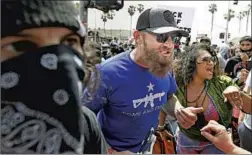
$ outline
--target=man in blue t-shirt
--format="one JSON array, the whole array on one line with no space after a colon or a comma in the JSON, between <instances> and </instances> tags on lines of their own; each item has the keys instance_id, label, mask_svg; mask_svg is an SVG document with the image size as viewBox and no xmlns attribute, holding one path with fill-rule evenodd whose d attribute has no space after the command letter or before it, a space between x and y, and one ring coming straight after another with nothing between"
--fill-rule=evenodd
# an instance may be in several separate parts
<instances>
[{"instance_id":1,"label":"man in blue t-shirt","mask_svg":"<svg viewBox=\"0 0 252 155\"><path fill-rule=\"evenodd\" d=\"M177 26L172 13L165 8L152 8L144 11L138 18L136 29L133 34L136 44L136 48L132 51L128 51L115 56L107 60L98 67L101 73L101 83L99 89L93 97L91 103L84 100L81 102L90 109L98 114L97 116L101 126L104 135L107 142L110 147L108 151L111 153L130 153L145 152L150 145L147 143L143 143L143 141L147 141L151 130L156 128L158 123L158 116L163 104L167 102L167 97L176 92L176 82L171 72L172 66L174 42L178 36L189 36L186 31L177 29L176 26ZM85 91L84 96L89 95L88 91Z\"/></svg>"}]
</instances>

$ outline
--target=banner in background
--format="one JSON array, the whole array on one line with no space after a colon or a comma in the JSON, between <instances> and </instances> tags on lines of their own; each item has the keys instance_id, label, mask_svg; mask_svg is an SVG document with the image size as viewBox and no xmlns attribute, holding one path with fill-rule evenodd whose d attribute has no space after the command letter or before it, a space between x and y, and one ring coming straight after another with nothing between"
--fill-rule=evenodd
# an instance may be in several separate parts
<instances>
[{"instance_id":1,"label":"banner in background","mask_svg":"<svg viewBox=\"0 0 252 155\"><path fill-rule=\"evenodd\" d=\"M168 10L172 12L177 23L178 27L179 28L185 30L189 33L191 33L191 32L193 21L195 10L195 8L189 8L177 6L158 5L158 7L163 7L168 8Z\"/></svg>"}]
</instances>

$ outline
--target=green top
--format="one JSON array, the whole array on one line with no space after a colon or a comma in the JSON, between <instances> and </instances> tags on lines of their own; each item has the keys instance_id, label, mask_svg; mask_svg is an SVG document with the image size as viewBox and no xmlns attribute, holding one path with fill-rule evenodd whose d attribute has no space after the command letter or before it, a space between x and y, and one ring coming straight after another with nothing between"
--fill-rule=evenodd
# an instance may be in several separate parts
<instances>
[{"instance_id":1,"label":"green top","mask_svg":"<svg viewBox=\"0 0 252 155\"><path fill-rule=\"evenodd\" d=\"M228 103L224 103L224 99L223 92L228 86L237 86L232 80L230 77L222 75L222 76L215 77L212 79L208 81L208 94L211 99L212 99L213 103L217 109L218 112L220 117L219 122L221 124L225 126L226 127L228 127L231 122L232 112L232 105ZM180 126L179 125L181 133L182 132L190 138L193 139L201 141L206 141L206 137L205 139L201 134L200 129L199 129L195 127L194 126L188 129L185 129ZM186 107L187 105L186 103L184 91L185 91L184 86L178 86L178 90L176 93L176 95L182 106Z\"/></svg>"}]
</instances>

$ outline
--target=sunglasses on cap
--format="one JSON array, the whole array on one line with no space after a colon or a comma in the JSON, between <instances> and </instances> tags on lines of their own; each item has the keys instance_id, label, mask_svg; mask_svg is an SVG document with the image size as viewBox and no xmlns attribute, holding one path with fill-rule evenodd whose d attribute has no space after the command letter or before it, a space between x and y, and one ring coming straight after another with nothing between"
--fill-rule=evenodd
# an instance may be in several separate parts
<instances>
[{"instance_id":1,"label":"sunglasses on cap","mask_svg":"<svg viewBox=\"0 0 252 155\"><path fill-rule=\"evenodd\" d=\"M164 43L168 41L169 37L171 37L172 42L175 43L179 42L179 38L176 34L172 33L164 33L160 34L156 33L146 30L141 30L144 32L146 32L152 34L156 36L156 41L160 43Z\"/></svg>"},{"instance_id":2,"label":"sunglasses on cap","mask_svg":"<svg viewBox=\"0 0 252 155\"><path fill-rule=\"evenodd\" d=\"M215 65L217 61L215 57L203 57L200 61L202 62L196 62L200 64L201 63L205 62L206 63L210 63L211 60Z\"/></svg>"}]
</instances>

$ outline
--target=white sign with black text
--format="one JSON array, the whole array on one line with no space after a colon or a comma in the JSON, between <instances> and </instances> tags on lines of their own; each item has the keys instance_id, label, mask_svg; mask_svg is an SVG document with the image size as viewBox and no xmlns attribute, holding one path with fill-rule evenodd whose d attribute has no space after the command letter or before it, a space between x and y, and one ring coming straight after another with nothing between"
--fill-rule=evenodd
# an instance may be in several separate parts
<instances>
[{"instance_id":1,"label":"white sign with black text","mask_svg":"<svg viewBox=\"0 0 252 155\"><path fill-rule=\"evenodd\" d=\"M168 8L168 10L172 12L176 21L177 24L179 28L185 30L189 33L191 33L191 32L193 21L195 10L195 8L189 8L177 6L170 6L164 5L166 6L162 5L163 6L159 5L158 5L158 7L163 7Z\"/></svg>"}]
</instances>

